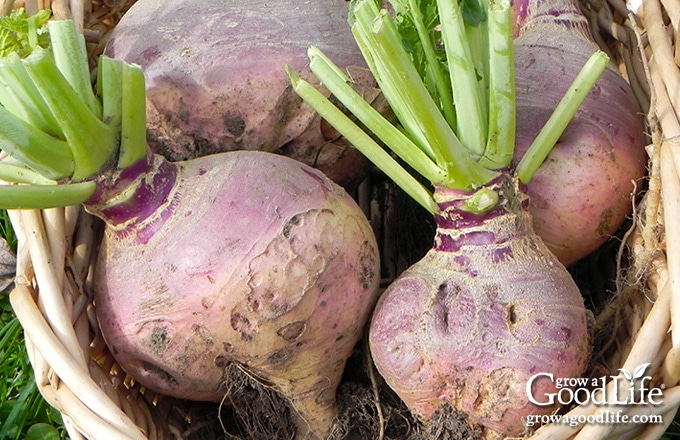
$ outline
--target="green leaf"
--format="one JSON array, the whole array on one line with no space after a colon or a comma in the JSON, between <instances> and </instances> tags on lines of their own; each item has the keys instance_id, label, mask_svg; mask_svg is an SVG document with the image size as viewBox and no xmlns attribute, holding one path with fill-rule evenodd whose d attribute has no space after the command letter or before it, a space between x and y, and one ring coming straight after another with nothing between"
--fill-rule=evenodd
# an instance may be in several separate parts
<instances>
[{"instance_id":1,"label":"green leaf","mask_svg":"<svg viewBox=\"0 0 680 440\"><path fill-rule=\"evenodd\" d=\"M23 8L14 9L10 15L0 17L0 57L8 56L10 53L15 52L22 57L28 56L36 45L46 48L49 47L49 36L45 31L44 27L51 15L51 11L47 10L43 10L32 16L27 15Z\"/></svg>"},{"instance_id":2,"label":"green leaf","mask_svg":"<svg viewBox=\"0 0 680 440\"><path fill-rule=\"evenodd\" d=\"M61 438L59 432L55 427L45 423L36 423L30 427L27 431L26 435L25 440L58 440Z\"/></svg>"},{"instance_id":3,"label":"green leaf","mask_svg":"<svg viewBox=\"0 0 680 440\"><path fill-rule=\"evenodd\" d=\"M487 17L486 9L486 5L476 0L460 0L461 5L461 9L464 21L467 25L475 27L486 21Z\"/></svg>"}]
</instances>

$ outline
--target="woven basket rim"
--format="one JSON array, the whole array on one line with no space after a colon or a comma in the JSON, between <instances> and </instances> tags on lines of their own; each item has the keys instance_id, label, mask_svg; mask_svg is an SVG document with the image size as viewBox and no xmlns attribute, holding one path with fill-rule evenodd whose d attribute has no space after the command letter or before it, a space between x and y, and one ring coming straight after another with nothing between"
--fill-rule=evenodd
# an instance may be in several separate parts
<instances>
[{"instance_id":1,"label":"woven basket rim","mask_svg":"<svg viewBox=\"0 0 680 440\"><path fill-rule=\"evenodd\" d=\"M600 46L607 51L631 84L649 119L651 142L647 148L649 159L649 178L645 196L636 206L633 226L625 238L625 244L633 257L606 320L621 320L628 339L617 343L617 367L631 370L649 361L651 374L666 385L663 403L654 409L670 423L680 405L680 344L680 332L670 332L671 323L680 321L680 301L670 300L679 296L680 257L680 225L669 221L680 216L680 153L680 122L674 108L680 108L673 98L680 99L680 73L673 45L680 17L680 11L657 0L644 0L639 14L627 13L623 0L583 0L581 4ZM137 385L119 369L108 352L97 326L87 288L97 243L98 223L78 206L62 209L11 212L11 219L21 244L18 255L16 286L9 298L25 332L26 345L39 389L48 402L62 413L69 436L73 439L93 438L150 440L181 436L185 423L171 411L177 401L156 394ZM136 0L46 1L0 1L0 11L5 11L8 5L30 9L53 7L57 18L74 18L87 37L91 54L94 58L102 52L107 36L119 17ZM624 437L636 434L650 439L662 437L667 425L627 426L584 424L574 427L564 424L551 424L527 434L527 439L604 439L615 433ZM574 408L565 415L575 417L593 416L613 408L589 405ZM647 409L631 406L624 409L631 416Z\"/></svg>"}]
</instances>

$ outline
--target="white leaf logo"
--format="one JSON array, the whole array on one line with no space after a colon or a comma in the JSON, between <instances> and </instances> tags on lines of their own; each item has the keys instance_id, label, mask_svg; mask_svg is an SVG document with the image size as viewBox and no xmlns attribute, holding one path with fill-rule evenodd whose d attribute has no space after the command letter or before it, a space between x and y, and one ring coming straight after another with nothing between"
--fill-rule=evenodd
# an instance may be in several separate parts
<instances>
[{"instance_id":1,"label":"white leaf logo","mask_svg":"<svg viewBox=\"0 0 680 440\"><path fill-rule=\"evenodd\" d=\"M627 370L622 368L617 371L619 371L623 374L625 378L632 382L633 380L633 375Z\"/></svg>"},{"instance_id":2,"label":"white leaf logo","mask_svg":"<svg viewBox=\"0 0 680 440\"><path fill-rule=\"evenodd\" d=\"M647 368L652 363L648 363L640 365L636 368L633 374L633 380L635 379L642 378Z\"/></svg>"},{"instance_id":3,"label":"white leaf logo","mask_svg":"<svg viewBox=\"0 0 680 440\"><path fill-rule=\"evenodd\" d=\"M627 370L622 368L618 369L630 383L631 387L633 385L635 380L643 377L647 368L652 363L647 363L638 366L632 374Z\"/></svg>"}]
</instances>

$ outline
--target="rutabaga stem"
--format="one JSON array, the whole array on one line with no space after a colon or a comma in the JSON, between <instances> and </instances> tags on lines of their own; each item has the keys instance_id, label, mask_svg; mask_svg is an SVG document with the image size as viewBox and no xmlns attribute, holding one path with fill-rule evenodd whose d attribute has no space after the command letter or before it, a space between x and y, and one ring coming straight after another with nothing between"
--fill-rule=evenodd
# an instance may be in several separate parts
<instances>
[{"instance_id":1,"label":"rutabaga stem","mask_svg":"<svg viewBox=\"0 0 680 440\"><path fill-rule=\"evenodd\" d=\"M48 24L51 46L56 65L75 92L95 116L101 118L101 106L93 92L90 70L87 61L87 50L85 44L84 36L78 32L72 20L50 20Z\"/></svg>"},{"instance_id":2,"label":"rutabaga stem","mask_svg":"<svg viewBox=\"0 0 680 440\"><path fill-rule=\"evenodd\" d=\"M102 55L99 60L97 71L98 73L97 86L98 94L102 102L102 115L101 120L118 132L121 130L122 118L122 74L123 64L119 61Z\"/></svg>"},{"instance_id":3,"label":"rutabaga stem","mask_svg":"<svg viewBox=\"0 0 680 440\"><path fill-rule=\"evenodd\" d=\"M448 0L437 0L437 5L441 22L442 39L444 44L452 87L453 99L456 104L456 112L457 126L455 131L462 144L478 159L483 154L487 139L485 114L484 110L485 102L480 94L478 79L474 59L471 52L463 19L460 2Z\"/></svg>"},{"instance_id":4,"label":"rutabaga stem","mask_svg":"<svg viewBox=\"0 0 680 440\"><path fill-rule=\"evenodd\" d=\"M27 168L24 166L2 162L0 165L0 179L6 182L30 184L35 185L56 185L58 182L44 177L44 176L39 173Z\"/></svg>"},{"instance_id":5,"label":"rutabaga stem","mask_svg":"<svg viewBox=\"0 0 680 440\"><path fill-rule=\"evenodd\" d=\"M486 124L488 120L488 94L489 80L488 76L489 66L489 57L488 59L489 48L488 9L489 5L489 0L462 0L459 2L462 10L465 32L471 55L477 81L477 91L481 106L483 130L487 129Z\"/></svg>"},{"instance_id":6,"label":"rutabaga stem","mask_svg":"<svg viewBox=\"0 0 680 440\"><path fill-rule=\"evenodd\" d=\"M146 134L146 100L145 81L143 72L139 66L130 64L101 55L98 67L98 93L102 100L102 120L115 131L120 133L120 142L119 155L117 167L121 169L126 168L144 157L147 151Z\"/></svg>"},{"instance_id":7,"label":"rutabaga stem","mask_svg":"<svg viewBox=\"0 0 680 440\"><path fill-rule=\"evenodd\" d=\"M63 137L57 121L29 76L19 55L13 52L6 57L0 59L0 103L8 110L25 121L48 134L59 137Z\"/></svg>"},{"instance_id":8,"label":"rutabaga stem","mask_svg":"<svg viewBox=\"0 0 680 440\"><path fill-rule=\"evenodd\" d=\"M118 164L119 169L126 168L144 157L147 151L146 132L146 102L145 81L143 72L140 66L123 63L122 74L122 115L120 150Z\"/></svg>"},{"instance_id":9,"label":"rutabaga stem","mask_svg":"<svg viewBox=\"0 0 680 440\"><path fill-rule=\"evenodd\" d=\"M419 126L418 115L422 113L431 114L434 110L439 114L438 109L434 101L428 102L430 96L419 75L412 63L408 54L402 48L400 38L396 31L389 27L390 22L388 18L382 18L378 21L381 14L372 0L362 0L355 8L355 21L351 28L352 32L359 47L384 96L402 125L421 150L437 161L440 167L444 162L438 152L434 151L423 130Z\"/></svg>"},{"instance_id":10,"label":"rutabaga stem","mask_svg":"<svg viewBox=\"0 0 680 440\"><path fill-rule=\"evenodd\" d=\"M451 93L450 81L444 73L436 56L431 36L424 22L424 18L419 5L419 0L407 0L411 18L416 29L427 63L427 69L434 81L440 103L442 113L451 127L456 127L456 121L455 110Z\"/></svg>"},{"instance_id":11,"label":"rutabaga stem","mask_svg":"<svg viewBox=\"0 0 680 440\"><path fill-rule=\"evenodd\" d=\"M517 173L521 182L529 183L564 131L580 106L586 98L607 66L610 58L602 51L597 51L589 59L569 87L567 91L520 161L517 167Z\"/></svg>"},{"instance_id":12,"label":"rutabaga stem","mask_svg":"<svg viewBox=\"0 0 680 440\"><path fill-rule=\"evenodd\" d=\"M386 11L379 11L376 4L371 0L361 0L355 7L352 31L358 44L386 99L413 142L434 159L438 166L446 171L447 177L444 185L458 189L469 189L481 186L494 178L498 174L477 164L456 136L427 90L410 58L402 46L401 39L391 19Z\"/></svg>"},{"instance_id":13,"label":"rutabaga stem","mask_svg":"<svg viewBox=\"0 0 680 440\"><path fill-rule=\"evenodd\" d=\"M330 122L340 134L379 168L412 198L432 214L438 213L438 207L434 201L431 193L399 164L366 133L313 86L299 77L291 69L286 68L294 89L299 96L323 118Z\"/></svg>"},{"instance_id":14,"label":"rutabaga stem","mask_svg":"<svg viewBox=\"0 0 680 440\"><path fill-rule=\"evenodd\" d=\"M28 32L27 34L29 45L32 48L38 46L38 37L37 32L38 28L37 21L37 16L31 16L27 21Z\"/></svg>"},{"instance_id":15,"label":"rutabaga stem","mask_svg":"<svg viewBox=\"0 0 680 440\"><path fill-rule=\"evenodd\" d=\"M499 199L499 194L492 189L486 187L482 187L473 194L473 195L466 199L460 208L460 210L477 214L478 215L482 215L498 205Z\"/></svg>"},{"instance_id":16,"label":"rutabaga stem","mask_svg":"<svg viewBox=\"0 0 680 440\"><path fill-rule=\"evenodd\" d=\"M401 131L394 126L360 96L348 83L350 79L317 48L313 46L308 51L310 62L310 69L321 82L347 109L353 115L366 126L368 130L379 138L387 146L418 173L432 183L441 183L446 177L445 172L439 167L423 152ZM332 125L334 121L329 121Z\"/></svg>"},{"instance_id":17,"label":"rutabaga stem","mask_svg":"<svg viewBox=\"0 0 680 440\"><path fill-rule=\"evenodd\" d=\"M514 52L513 48L512 29L513 23L512 6L510 0L492 0L489 6L488 25L489 44L488 59L489 104L488 125L488 137L484 154L478 163L492 169L498 169L507 168L511 163L515 146L516 113Z\"/></svg>"},{"instance_id":18,"label":"rutabaga stem","mask_svg":"<svg viewBox=\"0 0 680 440\"><path fill-rule=\"evenodd\" d=\"M85 202L93 195L96 188L96 183L91 181L60 185L0 185L0 208L5 209L39 209L59 207L81 204Z\"/></svg>"},{"instance_id":19,"label":"rutabaga stem","mask_svg":"<svg viewBox=\"0 0 680 440\"><path fill-rule=\"evenodd\" d=\"M52 57L44 49L37 47L31 55L24 59L26 69L54 115L58 117L58 123L72 152L75 165L72 181L78 181L86 179L99 171L111 160L118 147L117 132L100 120L76 94L57 67Z\"/></svg>"},{"instance_id":20,"label":"rutabaga stem","mask_svg":"<svg viewBox=\"0 0 680 440\"><path fill-rule=\"evenodd\" d=\"M0 148L32 169L50 179L56 180L69 177L73 174L75 167L74 159L68 144L41 131L13 114L0 105Z\"/></svg>"}]
</instances>

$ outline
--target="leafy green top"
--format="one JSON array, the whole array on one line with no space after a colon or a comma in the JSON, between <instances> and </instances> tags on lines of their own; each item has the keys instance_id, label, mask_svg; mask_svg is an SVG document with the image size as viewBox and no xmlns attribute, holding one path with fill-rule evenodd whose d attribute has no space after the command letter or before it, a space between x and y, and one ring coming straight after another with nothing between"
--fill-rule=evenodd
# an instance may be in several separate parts
<instances>
[{"instance_id":1,"label":"leafy green top","mask_svg":"<svg viewBox=\"0 0 680 440\"><path fill-rule=\"evenodd\" d=\"M45 10L31 17L20 11L0 21L0 36L6 44L4 56L0 57L0 147L7 156L0 161L0 179L17 185L0 185L0 209L42 208L84 203L94 193L96 176L106 170L124 169L146 156L145 82L140 67L104 56L99 61L97 94L93 88L85 41L71 20L47 20L51 13Z\"/></svg>"},{"instance_id":2,"label":"leafy green top","mask_svg":"<svg viewBox=\"0 0 680 440\"><path fill-rule=\"evenodd\" d=\"M44 25L49 19L51 15L51 11L47 10L43 10L32 16L28 16L23 8L13 9L10 15L0 17L0 57L5 57L12 53L16 53L22 58L28 56L37 45L45 48L49 47L49 35L45 30Z\"/></svg>"}]
</instances>

